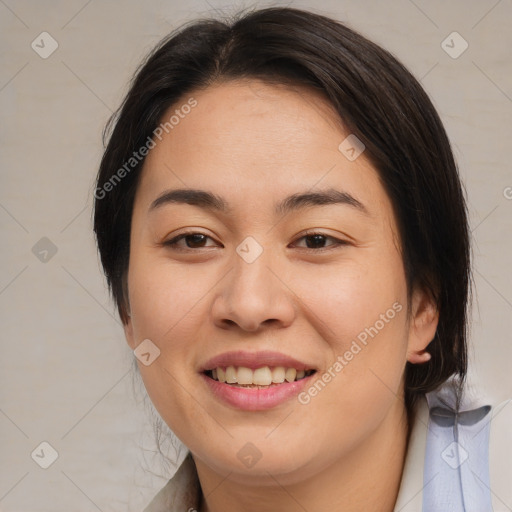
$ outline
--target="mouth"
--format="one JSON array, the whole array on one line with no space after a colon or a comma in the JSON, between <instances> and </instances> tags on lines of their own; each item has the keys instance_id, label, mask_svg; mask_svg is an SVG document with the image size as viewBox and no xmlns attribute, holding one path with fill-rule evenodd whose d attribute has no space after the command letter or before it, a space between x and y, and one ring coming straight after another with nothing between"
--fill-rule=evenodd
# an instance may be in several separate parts
<instances>
[{"instance_id":1,"label":"mouth","mask_svg":"<svg viewBox=\"0 0 512 512\"><path fill-rule=\"evenodd\" d=\"M221 402L238 410L251 411L259 411L268 410L292 402L297 395L312 381L313 375L319 371L319 367L315 367L312 363L307 363L280 352L266 350L255 352L239 350L220 354L210 359L197 369L203 380L209 393Z\"/></svg>"},{"instance_id":2,"label":"mouth","mask_svg":"<svg viewBox=\"0 0 512 512\"><path fill-rule=\"evenodd\" d=\"M218 366L212 369L203 371L205 376L215 381L229 385L233 387L256 389L266 389L288 383L299 381L308 377L316 373L316 369L299 369L291 367L277 366L272 367L264 366L254 369L242 366Z\"/></svg>"}]
</instances>

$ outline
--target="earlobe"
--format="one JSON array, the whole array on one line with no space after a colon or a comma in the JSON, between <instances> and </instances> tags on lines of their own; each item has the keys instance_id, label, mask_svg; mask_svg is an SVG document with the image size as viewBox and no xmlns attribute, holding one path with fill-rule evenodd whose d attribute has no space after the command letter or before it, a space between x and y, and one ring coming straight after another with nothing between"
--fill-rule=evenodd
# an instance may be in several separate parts
<instances>
[{"instance_id":1,"label":"earlobe","mask_svg":"<svg viewBox=\"0 0 512 512\"><path fill-rule=\"evenodd\" d=\"M414 352L409 353L407 359L410 363L415 364L422 364L428 362L431 358L431 354L425 350Z\"/></svg>"},{"instance_id":2,"label":"earlobe","mask_svg":"<svg viewBox=\"0 0 512 512\"><path fill-rule=\"evenodd\" d=\"M407 355L407 360L413 364L422 364L428 362L431 358L431 354L425 350L435 336L439 319L439 312L433 299L429 294L424 291L416 290L413 295L412 314L409 330L409 339Z\"/></svg>"}]
</instances>

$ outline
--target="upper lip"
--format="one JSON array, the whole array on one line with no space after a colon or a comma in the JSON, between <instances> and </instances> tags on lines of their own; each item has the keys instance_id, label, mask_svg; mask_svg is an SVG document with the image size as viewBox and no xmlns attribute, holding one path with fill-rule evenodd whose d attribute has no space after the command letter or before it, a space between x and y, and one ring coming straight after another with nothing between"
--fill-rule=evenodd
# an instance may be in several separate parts
<instances>
[{"instance_id":1,"label":"upper lip","mask_svg":"<svg viewBox=\"0 0 512 512\"><path fill-rule=\"evenodd\" d=\"M230 351L215 356L204 363L200 368L200 372L208 371L218 367L226 367L230 366L241 367L246 367L254 370L255 369L266 366L273 367L281 366L287 368L294 368L298 370L316 370L314 366L298 360L290 356L274 351L260 351L256 352L240 351Z\"/></svg>"}]
</instances>

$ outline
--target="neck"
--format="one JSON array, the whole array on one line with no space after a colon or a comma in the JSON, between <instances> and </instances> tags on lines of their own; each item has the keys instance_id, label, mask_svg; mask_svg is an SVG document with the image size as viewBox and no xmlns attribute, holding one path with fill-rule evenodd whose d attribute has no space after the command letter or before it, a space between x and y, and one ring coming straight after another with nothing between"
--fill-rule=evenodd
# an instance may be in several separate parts
<instances>
[{"instance_id":1,"label":"neck","mask_svg":"<svg viewBox=\"0 0 512 512\"><path fill-rule=\"evenodd\" d=\"M407 448L409 431L405 409L401 401L396 400L395 405L379 427L357 448L310 478L292 485L280 486L278 475L270 477L267 485L252 485L249 478L247 485L231 481L228 477L217 474L199 460L194 458L203 494L200 512L237 512L241 510L248 512L271 512L277 510L288 512L299 510L314 512L333 510L347 512L358 512L362 510L370 510L382 512L392 512L398 495Z\"/></svg>"}]
</instances>

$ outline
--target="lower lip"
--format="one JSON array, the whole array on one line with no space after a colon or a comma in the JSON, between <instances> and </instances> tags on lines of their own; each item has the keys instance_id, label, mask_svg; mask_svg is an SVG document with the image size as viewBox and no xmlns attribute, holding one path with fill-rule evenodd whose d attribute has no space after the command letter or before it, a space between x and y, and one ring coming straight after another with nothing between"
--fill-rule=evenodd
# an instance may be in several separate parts
<instances>
[{"instance_id":1,"label":"lower lip","mask_svg":"<svg viewBox=\"0 0 512 512\"><path fill-rule=\"evenodd\" d=\"M213 379L202 373L201 375L214 395L235 408L251 411L257 411L269 409L285 402L298 395L303 388L310 382L310 379L316 375L316 373L293 382L285 382L281 384L264 389L236 387Z\"/></svg>"}]
</instances>

